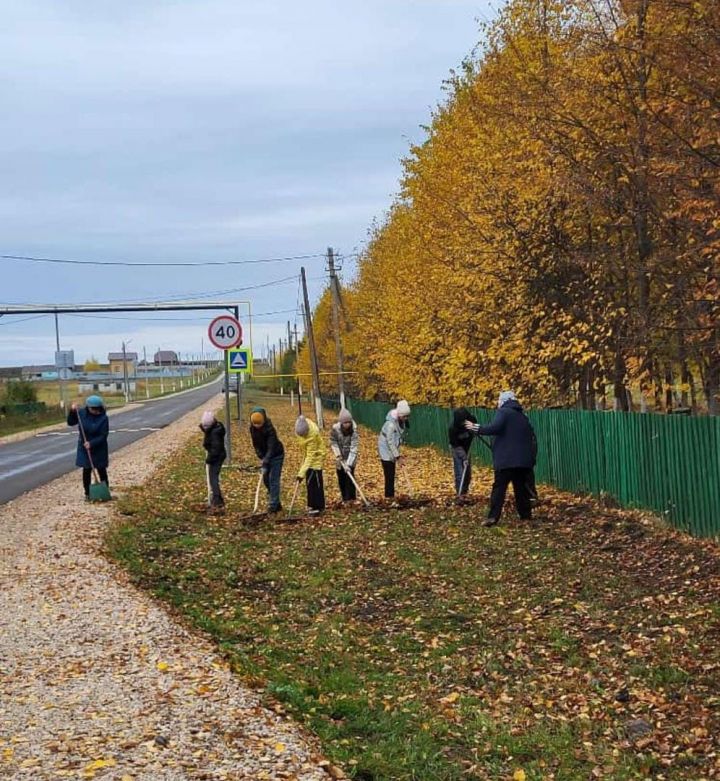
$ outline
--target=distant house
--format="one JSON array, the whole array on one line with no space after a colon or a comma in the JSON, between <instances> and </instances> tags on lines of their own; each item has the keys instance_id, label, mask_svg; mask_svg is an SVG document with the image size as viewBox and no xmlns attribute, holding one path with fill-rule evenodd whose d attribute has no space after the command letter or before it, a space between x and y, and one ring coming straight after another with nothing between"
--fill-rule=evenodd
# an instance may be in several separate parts
<instances>
[{"instance_id":1,"label":"distant house","mask_svg":"<svg viewBox=\"0 0 720 781\"><path fill-rule=\"evenodd\" d=\"M179 359L177 354L175 351L167 350L158 350L154 356L154 365L171 366L175 366L179 364Z\"/></svg>"},{"instance_id":2,"label":"distant house","mask_svg":"<svg viewBox=\"0 0 720 781\"><path fill-rule=\"evenodd\" d=\"M127 373L128 377L136 375L138 360L138 354L135 352L126 352L124 356L122 352L110 352L108 355L108 360L110 367L110 373L114 375L124 375L125 373L123 362L126 361Z\"/></svg>"}]
</instances>

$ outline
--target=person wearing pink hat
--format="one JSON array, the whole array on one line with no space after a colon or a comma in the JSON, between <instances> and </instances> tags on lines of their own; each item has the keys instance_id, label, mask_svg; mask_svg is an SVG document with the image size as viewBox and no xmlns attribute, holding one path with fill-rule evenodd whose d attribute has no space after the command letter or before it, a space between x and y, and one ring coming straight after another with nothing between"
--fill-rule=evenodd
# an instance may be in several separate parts
<instances>
[{"instance_id":1,"label":"person wearing pink hat","mask_svg":"<svg viewBox=\"0 0 720 781\"><path fill-rule=\"evenodd\" d=\"M223 514L225 506L225 502L220 485L220 474L222 465L227 456L225 445L225 428L222 422L218 421L211 410L206 410L202 415L200 427L204 434L203 446L207 453L205 461L208 490L208 512L212 514Z\"/></svg>"}]
</instances>

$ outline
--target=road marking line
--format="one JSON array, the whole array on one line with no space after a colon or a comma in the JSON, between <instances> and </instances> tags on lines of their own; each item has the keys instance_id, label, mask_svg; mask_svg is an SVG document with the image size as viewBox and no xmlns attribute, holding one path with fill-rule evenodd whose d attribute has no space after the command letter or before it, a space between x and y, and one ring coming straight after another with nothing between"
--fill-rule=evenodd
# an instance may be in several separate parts
<instances>
[{"instance_id":1,"label":"road marking line","mask_svg":"<svg viewBox=\"0 0 720 781\"><path fill-rule=\"evenodd\" d=\"M112 434L122 432L126 432L135 433L143 431L148 431L153 432L163 430L158 427L141 427L139 428L114 428L108 433ZM34 438L57 437L76 436L78 432L50 432L48 433L40 433L35 435Z\"/></svg>"}]
</instances>

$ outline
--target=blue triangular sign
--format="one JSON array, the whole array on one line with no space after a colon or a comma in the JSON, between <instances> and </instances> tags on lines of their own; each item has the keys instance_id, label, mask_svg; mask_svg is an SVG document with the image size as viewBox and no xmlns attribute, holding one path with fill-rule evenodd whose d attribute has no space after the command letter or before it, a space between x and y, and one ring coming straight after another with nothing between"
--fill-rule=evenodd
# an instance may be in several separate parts
<instances>
[{"instance_id":1,"label":"blue triangular sign","mask_svg":"<svg viewBox=\"0 0 720 781\"><path fill-rule=\"evenodd\" d=\"M231 355L230 367L234 369L247 369L247 352L239 351L235 352Z\"/></svg>"}]
</instances>

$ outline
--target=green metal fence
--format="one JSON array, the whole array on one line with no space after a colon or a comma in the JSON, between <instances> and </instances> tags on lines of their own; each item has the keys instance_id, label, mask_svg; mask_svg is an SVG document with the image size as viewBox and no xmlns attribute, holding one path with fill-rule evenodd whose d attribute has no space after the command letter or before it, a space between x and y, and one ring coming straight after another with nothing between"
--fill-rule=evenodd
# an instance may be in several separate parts
<instances>
[{"instance_id":1,"label":"green metal fence","mask_svg":"<svg viewBox=\"0 0 720 781\"><path fill-rule=\"evenodd\" d=\"M608 494L623 506L650 509L660 514L675 527L697 536L720 538L720 418L567 410L530 410L528 414L537 434L539 448L536 472L538 481L577 493ZM413 406L408 443L416 446L431 445L448 450L447 432L451 419L451 410L425 405ZM382 403L350 399L348 404L356 420L378 431L391 405ZM475 448L475 461L487 465L491 463L490 452L479 443ZM488 422L493 416L493 410L473 409L480 422Z\"/></svg>"}]
</instances>

